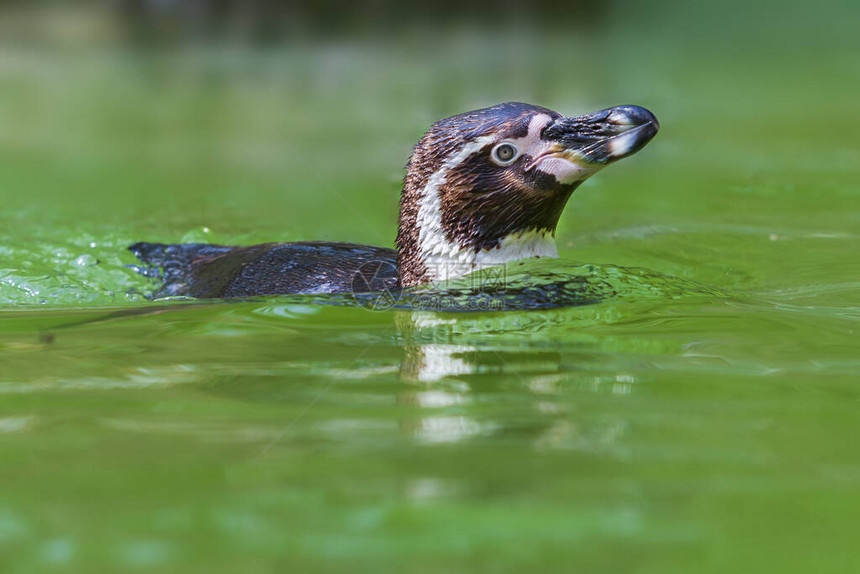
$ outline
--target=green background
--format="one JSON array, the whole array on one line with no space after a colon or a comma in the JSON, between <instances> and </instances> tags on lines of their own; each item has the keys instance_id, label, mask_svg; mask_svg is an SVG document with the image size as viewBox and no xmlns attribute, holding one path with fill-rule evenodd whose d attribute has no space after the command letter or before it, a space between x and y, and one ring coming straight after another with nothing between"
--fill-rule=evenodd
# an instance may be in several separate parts
<instances>
[{"instance_id":1,"label":"green background","mask_svg":"<svg viewBox=\"0 0 860 574\"><path fill-rule=\"evenodd\" d=\"M203 19L178 9L149 15L84 3L4 4L0 11L0 568L4 572L234 572L306 571L523 572L849 572L856 569L860 478L858 387L860 367L860 148L858 4L837 2L507 4L461 14L453 3L417 15L382 3L253 13L227 11ZM662 130L648 148L591 179L575 193L558 227L560 260L522 269L574 276L586 262L597 275L646 278L596 305L540 311L456 314L322 305L298 297L210 303L147 301L156 284L130 271L126 245L139 240L245 243L315 239L391 245L395 234L399 185L411 146L435 119L508 100L529 101L572 115L626 102L645 105L660 118Z\"/></svg>"}]
</instances>

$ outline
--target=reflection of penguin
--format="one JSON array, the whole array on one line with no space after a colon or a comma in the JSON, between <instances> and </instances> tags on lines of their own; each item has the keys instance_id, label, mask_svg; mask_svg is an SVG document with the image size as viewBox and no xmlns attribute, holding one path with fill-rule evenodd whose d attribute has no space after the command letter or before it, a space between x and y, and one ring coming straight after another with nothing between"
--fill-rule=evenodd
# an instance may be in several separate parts
<instances>
[{"instance_id":1,"label":"reflection of penguin","mask_svg":"<svg viewBox=\"0 0 860 574\"><path fill-rule=\"evenodd\" d=\"M502 325L505 321L505 315L495 315L491 318L485 315L475 319L464 315L448 318L429 312L397 312L395 321L404 344L405 356L400 372L402 380L412 382L432 382L448 377L488 374L498 375L554 372L558 370L560 363L560 354L554 351L523 348L521 342L509 341L512 345L504 345L504 337L499 337L501 345L488 348L484 345L469 343L473 339L486 339L480 328L485 325ZM471 330L474 336L467 334Z\"/></svg>"},{"instance_id":2,"label":"reflection of penguin","mask_svg":"<svg viewBox=\"0 0 860 574\"><path fill-rule=\"evenodd\" d=\"M418 407L400 420L401 431L423 442L454 442L505 431L506 425L486 416L477 417L471 407L479 394L486 398L500 392L520 394L523 423L517 432L522 436L529 436L534 449L563 449L618 454L618 443L627 429L623 420L603 417L599 420L589 420L555 398L569 386L571 377L578 378L573 364L564 364L562 353L551 349L552 342L524 339L524 333L544 330L550 323L557 325L570 323L570 310L532 312L524 322L521 315L485 314L447 316L422 311L397 313L395 322L405 353L399 376L407 385L397 396L398 403ZM625 394L631 390L629 384L621 390L616 382L609 385L598 384L588 390Z\"/></svg>"}]
</instances>

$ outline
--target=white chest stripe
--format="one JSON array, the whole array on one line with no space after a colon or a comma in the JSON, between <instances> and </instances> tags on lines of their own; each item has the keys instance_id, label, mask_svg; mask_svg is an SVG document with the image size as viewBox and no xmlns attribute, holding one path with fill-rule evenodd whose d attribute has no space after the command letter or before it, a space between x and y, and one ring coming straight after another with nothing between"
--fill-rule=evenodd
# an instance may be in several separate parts
<instances>
[{"instance_id":1,"label":"white chest stripe","mask_svg":"<svg viewBox=\"0 0 860 574\"><path fill-rule=\"evenodd\" d=\"M441 215L441 199L439 195L439 188L445 181L449 170L457 166L484 147L494 141L493 136L485 136L468 144L458 153L444 162L441 168L431 175L421 194L416 222L419 232L420 253L425 261L428 256L452 256L459 250L459 246L447 241L442 230Z\"/></svg>"},{"instance_id":2,"label":"white chest stripe","mask_svg":"<svg viewBox=\"0 0 860 574\"><path fill-rule=\"evenodd\" d=\"M444 252L424 255L423 261L427 269L430 281L440 281L456 278L481 269L527 258L538 257L558 258L558 254L554 241L550 233L546 231L538 232L532 231L510 234L501 240L499 247L487 250L462 249L449 242L445 242Z\"/></svg>"},{"instance_id":3,"label":"white chest stripe","mask_svg":"<svg viewBox=\"0 0 860 574\"><path fill-rule=\"evenodd\" d=\"M421 258L427 269L431 282L459 277L482 268L531 257L558 257L558 252L550 232L532 230L512 234L501 239L499 247L488 250L464 249L459 245L446 239L442 226L440 188L445 182L449 172L486 146L495 142L495 136L484 136L466 145L457 153L445 161L438 171L431 175L421 193L416 223L419 231L419 249ZM541 114L533 118L526 136L518 140L511 140L522 149L533 146L540 137L540 131L551 119L548 115Z\"/></svg>"},{"instance_id":4,"label":"white chest stripe","mask_svg":"<svg viewBox=\"0 0 860 574\"><path fill-rule=\"evenodd\" d=\"M501 240L499 247L489 250L464 249L459 245L446 239L441 222L441 201L438 188L445 182L448 172L495 139L491 135L476 140L468 144L457 154L445 161L442 167L430 177L422 192L417 217L421 258L427 269L430 281L439 281L458 277L482 268L531 257L558 257L558 253L550 232L528 231L509 235Z\"/></svg>"}]
</instances>

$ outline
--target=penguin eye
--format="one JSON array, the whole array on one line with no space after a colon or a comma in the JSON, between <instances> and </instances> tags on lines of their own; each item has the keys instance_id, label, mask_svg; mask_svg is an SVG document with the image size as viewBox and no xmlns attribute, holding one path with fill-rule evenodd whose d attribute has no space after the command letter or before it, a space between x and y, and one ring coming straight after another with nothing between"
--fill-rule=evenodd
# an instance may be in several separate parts
<instances>
[{"instance_id":1,"label":"penguin eye","mask_svg":"<svg viewBox=\"0 0 860 574\"><path fill-rule=\"evenodd\" d=\"M518 149L512 143L501 143L492 149L491 156L495 163L502 165L509 165L518 157Z\"/></svg>"}]
</instances>

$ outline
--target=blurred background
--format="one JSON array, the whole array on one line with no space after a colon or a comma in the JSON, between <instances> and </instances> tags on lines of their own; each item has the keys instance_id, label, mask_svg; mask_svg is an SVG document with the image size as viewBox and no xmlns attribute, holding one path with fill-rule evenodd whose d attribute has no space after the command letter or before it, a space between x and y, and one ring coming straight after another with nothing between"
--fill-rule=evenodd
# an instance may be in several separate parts
<instances>
[{"instance_id":1,"label":"blurred background","mask_svg":"<svg viewBox=\"0 0 860 574\"><path fill-rule=\"evenodd\" d=\"M473 7L456 2L277 2L258 0L108 0L85 2L3 2L0 6L0 219L9 231L17 220L32 237L69 239L73 221L82 242L201 239L231 241L333 239L391 245L394 236L399 185L410 149L432 121L466 110L510 100L528 101L571 115L627 102L652 107L664 126L657 144L589 185L631 189L624 177L659 177L651 168L698 171L703 191L687 195L668 177L659 182L666 193L580 193L562 220L561 237L590 232L596 224L683 219L715 211L706 189L739 174L741 185L775 163L814 165L815 176L847 158L821 152L821 143L844 137L858 123L853 112L858 88L856 24L860 15L856 1L686 3L682 2L503 1ZM744 219L761 212L747 209L731 216ZM10 248L20 233L6 236Z\"/></svg>"},{"instance_id":2,"label":"blurred background","mask_svg":"<svg viewBox=\"0 0 860 574\"><path fill-rule=\"evenodd\" d=\"M843 574L857 569L856 522L860 512L857 399L860 242L860 4L857 0L677 2L506 0L475 6L463 2L195 0L0 1L0 573L41 572L427 572L585 572ZM146 300L156 283L133 272L127 246L136 241L247 243L312 239L393 245L403 169L412 146L435 119L511 99L535 103L571 115L626 103L648 106L661 121L661 131L646 149L590 179L574 193L556 233L562 259L517 267L519 279L592 277L614 295L588 306L491 314L383 312L290 299L194 304Z\"/></svg>"}]
</instances>

